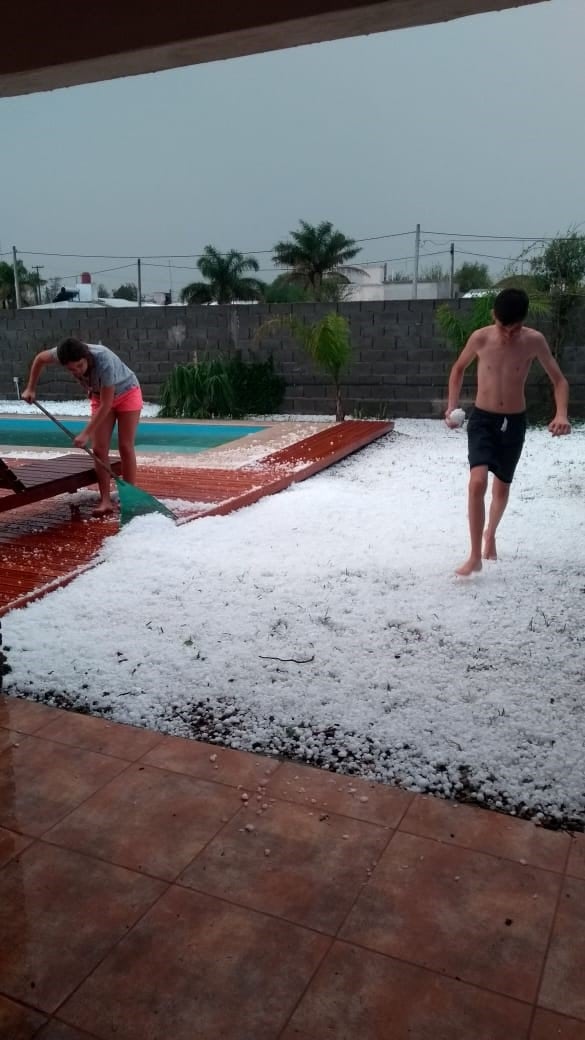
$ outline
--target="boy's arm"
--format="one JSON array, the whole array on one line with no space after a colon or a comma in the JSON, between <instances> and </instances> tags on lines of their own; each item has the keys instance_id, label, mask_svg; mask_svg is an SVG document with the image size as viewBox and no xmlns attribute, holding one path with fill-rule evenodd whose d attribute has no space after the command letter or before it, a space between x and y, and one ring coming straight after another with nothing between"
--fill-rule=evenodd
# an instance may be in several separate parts
<instances>
[{"instance_id":1,"label":"boy's arm","mask_svg":"<svg viewBox=\"0 0 585 1040\"><path fill-rule=\"evenodd\" d=\"M539 334L536 348L535 355L549 377L553 386L556 409L556 415L547 427L553 436L567 435L572 431L568 418L569 385L550 349L549 345L544 336Z\"/></svg>"},{"instance_id":2,"label":"boy's arm","mask_svg":"<svg viewBox=\"0 0 585 1040\"><path fill-rule=\"evenodd\" d=\"M461 353L452 367L449 378L448 391L448 402L445 414L445 420L449 426L456 426L459 424L450 422L449 417L452 411L458 407L460 393L465 371L473 361L477 355L477 350L479 342L479 337L477 331L471 335Z\"/></svg>"},{"instance_id":3,"label":"boy's arm","mask_svg":"<svg viewBox=\"0 0 585 1040\"><path fill-rule=\"evenodd\" d=\"M21 397L29 403L33 403L36 398L36 387L41 371L45 365L56 363L57 360L51 350L45 350L37 354L33 360L30 371L26 388L23 391Z\"/></svg>"}]
</instances>

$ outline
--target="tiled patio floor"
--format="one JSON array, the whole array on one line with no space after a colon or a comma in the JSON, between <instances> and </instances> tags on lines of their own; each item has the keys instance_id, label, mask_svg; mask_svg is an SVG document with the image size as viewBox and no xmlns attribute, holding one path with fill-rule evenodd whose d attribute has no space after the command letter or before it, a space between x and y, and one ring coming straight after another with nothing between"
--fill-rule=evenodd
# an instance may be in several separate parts
<instances>
[{"instance_id":1,"label":"tiled patio floor","mask_svg":"<svg viewBox=\"0 0 585 1040\"><path fill-rule=\"evenodd\" d=\"M10 1040L385 1040L585 1040L585 836L548 831L518 820L292 764L141 730L6 697L0 699L0 1038Z\"/></svg>"}]
</instances>

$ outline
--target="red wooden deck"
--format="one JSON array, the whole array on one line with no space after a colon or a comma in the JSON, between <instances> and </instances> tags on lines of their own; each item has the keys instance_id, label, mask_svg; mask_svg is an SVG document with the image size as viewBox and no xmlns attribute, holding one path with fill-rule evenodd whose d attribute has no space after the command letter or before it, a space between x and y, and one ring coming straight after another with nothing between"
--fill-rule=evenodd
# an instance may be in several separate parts
<instances>
[{"instance_id":1,"label":"red wooden deck","mask_svg":"<svg viewBox=\"0 0 585 1040\"><path fill-rule=\"evenodd\" d=\"M393 422L350 420L308 437L251 465L236 469L183 468L158 466L140 467L139 486L159 498L182 501L177 522L182 523L204 516L224 514L254 503L266 495L275 493L328 467L391 431ZM72 507L69 498L63 497L4 512L0 518L0 616L68 582L92 565L105 538L118 531L118 520L114 518L96 521L90 518L91 502Z\"/></svg>"}]
</instances>

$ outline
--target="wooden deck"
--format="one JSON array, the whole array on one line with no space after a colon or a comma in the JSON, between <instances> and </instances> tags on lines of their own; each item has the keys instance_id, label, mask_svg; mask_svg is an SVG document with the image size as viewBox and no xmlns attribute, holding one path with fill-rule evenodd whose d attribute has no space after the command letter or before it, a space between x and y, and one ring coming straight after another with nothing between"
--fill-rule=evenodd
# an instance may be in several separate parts
<instances>
[{"instance_id":1,"label":"wooden deck","mask_svg":"<svg viewBox=\"0 0 585 1040\"><path fill-rule=\"evenodd\" d=\"M177 511L178 523L186 523L203 516L222 515L252 504L267 495L273 494L326 468L393 430L393 422L350 420L308 437L253 464L237 469L184 468L157 466L140 467L139 486L159 498L180 502ZM105 538L116 533L119 525L116 518L91 520L91 502L78 495L74 499L64 496L49 501L4 512L0 518L0 617L65 584L97 562L97 554ZM15 460L14 469L18 473L18 464Z\"/></svg>"}]
</instances>

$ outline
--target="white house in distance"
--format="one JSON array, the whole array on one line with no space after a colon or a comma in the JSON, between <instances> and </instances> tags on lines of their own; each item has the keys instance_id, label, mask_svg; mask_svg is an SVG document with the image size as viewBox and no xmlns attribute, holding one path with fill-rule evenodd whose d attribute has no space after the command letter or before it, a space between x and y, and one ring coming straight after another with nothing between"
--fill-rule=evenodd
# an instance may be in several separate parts
<instances>
[{"instance_id":1,"label":"white house in distance","mask_svg":"<svg viewBox=\"0 0 585 1040\"><path fill-rule=\"evenodd\" d=\"M395 281L388 277L388 266L385 262L380 264L354 265L350 268L339 269L350 279L344 299L349 302L363 302L389 300L393 301L413 299L413 282ZM430 300L449 299L451 295L449 278L437 282L419 281L417 285L417 300ZM457 287L454 285L454 295L457 295Z\"/></svg>"}]
</instances>

